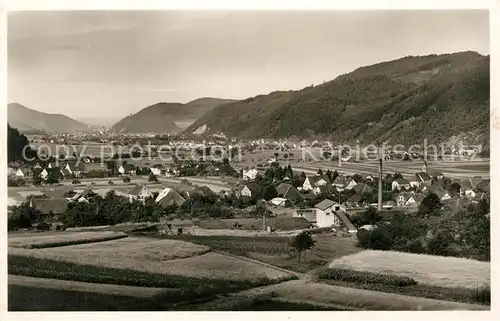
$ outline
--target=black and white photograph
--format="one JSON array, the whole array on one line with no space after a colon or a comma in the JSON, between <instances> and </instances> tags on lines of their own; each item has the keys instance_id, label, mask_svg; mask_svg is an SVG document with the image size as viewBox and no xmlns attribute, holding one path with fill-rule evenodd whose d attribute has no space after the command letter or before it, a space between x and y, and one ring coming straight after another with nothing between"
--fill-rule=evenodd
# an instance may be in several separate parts
<instances>
[{"instance_id":1,"label":"black and white photograph","mask_svg":"<svg viewBox=\"0 0 500 321\"><path fill-rule=\"evenodd\" d=\"M5 203L8 311L467 311L491 310L490 189L490 108L490 9L402 10L161 10L15 10L7 12L6 136Z\"/></svg>"}]
</instances>

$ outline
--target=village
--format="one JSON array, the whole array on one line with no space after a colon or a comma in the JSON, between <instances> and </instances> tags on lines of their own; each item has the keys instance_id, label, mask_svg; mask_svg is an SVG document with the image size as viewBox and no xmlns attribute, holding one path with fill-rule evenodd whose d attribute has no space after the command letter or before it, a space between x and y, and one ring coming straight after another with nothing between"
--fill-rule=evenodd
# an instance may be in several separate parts
<instances>
[{"instance_id":1,"label":"village","mask_svg":"<svg viewBox=\"0 0 500 321\"><path fill-rule=\"evenodd\" d=\"M8 168L9 194L9 205L18 205L26 201L46 217L63 215L70 203L88 201L94 194L103 197L111 191L130 200L144 200L149 197L163 207L173 205L180 207L195 189L205 186L220 198L235 200L226 206L232 213L231 218L244 214L249 217L248 211L234 211L236 202L239 208L257 206L269 208L269 215L277 216L304 217L313 227L332 227L357 232L348 217L353 216L371 206L378 207L378 195L379 173L368 174L358 173L343 174L342 167L320 167L315 174L305 174L298 162L292 163L300 169L293 169L291 164L294 154L291 147L281 154L277 153L251 152L252 161L257 158L264 160L255 166L249 166L244 162L231 162L226 158L222 161L210 161L210 154L192 161L188 159L165 163L154 159L149 163L133 163L130 158L116 159L118 154L106 161L90 156L60 158L47 162ZM411 175L394 172L383 172L381 179L383 193L381 208L389 219L392 212L415 212L424 198L430 193L436 194L446 207L453 211L484 199L489 199L490 187L489 179L476 176L465 178L447 177L440 171L429 168L426 161L412 161L421 165L421 170ZM280 161L288 163L285 167L280 167ZM301 150L294 149L296 154L301 155ZM203 151L208 145L203 145ZM271 155L267 160L265 155Z\"/></svg>"}]
</instances>

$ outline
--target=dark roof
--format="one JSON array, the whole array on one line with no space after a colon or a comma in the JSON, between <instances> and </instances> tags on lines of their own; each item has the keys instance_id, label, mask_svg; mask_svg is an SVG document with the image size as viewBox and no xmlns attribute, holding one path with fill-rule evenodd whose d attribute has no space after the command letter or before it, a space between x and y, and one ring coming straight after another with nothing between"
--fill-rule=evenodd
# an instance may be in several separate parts
<instances>
[{"instance_id":1,"label":"dark roof","mask_svg":"<svg viewBox=\"0 0 500 321\"><path fill-rule=\"evenodd\" d=\"M348 201L349 202L360 202L362 198L360 194L355 194L349 198Z\"/></svg>"},{"instance_id":2,"label":"dark roof","mask_svg":"<svg viewBox=\"0 0 500 321\"><path fill-rule=\"evenodd\" d=\"M257 193L258 193L260 189L258 185L254 184L244 184L244 186L243 184L239 190L241 191L245 186L250 190L252 194Z\"/></svg>"},{"instance_id":3,"label":"dark roof","mask_svg":"<svg viewBox=\"0 0 500 321\"><path fill-rule=\"evenodd\" d=\"M61 214L65 212L67 208L68 202L68 200L64 198L51 198L47 199L35 198L32 201L32 206L38 210L43 214L48 214L52 213L55 214Z\"/></svg>"},{"instance_id":4,"label":"dark roof","mask_svg":"<svg viewBox=\"0 0 500 321\"><path fill-rule=\"evenodd\" d=\"M431 192L434 193L441 198L448 193L447 192L441 185L436 185L431 188Z\"/></svg>"},{"instance_id":5,"label":"dark roof","mask_svg":"<svg viewBox=\"0 0 500 321\"><path fill-rule=\"evenodd\" d=\"M371 187L366 184L362 183L361 184L357 184L353 189L357 194L370 193L373 191Z\"/></svg>"},{"instance_id":6,"label":"dark roof","mask_svg":"<svg viewBox=\"0 0 500 321\"><path fill-rule=\"evenodd\" d=\"M406 179L403 178L399 178L395 180L398 184L403 185L408 185L411 183Z\"/></svg>"},{"instance_id":7,"label":"dark roof","mask_svg":"<svg viewBox=\"0 0 500 321\"><path fill-rule=\"evenodd\" d=\"M127 164L123 165L124 170L127 171L135 171L136 169L136 167L132 164Z\"/></svg>"},{"instance_id":8,"label":"dark roof","mask_svg":"<svg viewBox=\"0 0 500 321\"><path fill-rule=\"evenodd\" d=\"M177 191L171 188L169 188L169 190L167 194L159 200L157 198L157 203L163 206L168 206L174 204L179 206L183 204L185 200Z\"/></svg>"},{"instance_id":9,"label":"dark roof","mask_svg":"<svg viewBox=\"0 0 500 321\"><path fill-rule=\"evenodd\" d=\"M341 221L344 226L350 231L354 231L358 230L356 228L351 221L343 211L335 211L334 213Z\"/></svg>"},{"instance_id":10,"label":"dark roof","mask_svg":"<svg viewBox=\"0 0 500 321\"><path fill-rule=\"evenodd\" d=\"M469 179L470 183L473 188L477 188L477 185L481 183L484 180L480 177L473 177Z\"/></svg>"},{"instance_id":11,"label":"dark roof","mask_svg":"<svg viewBox=\"0 0 500 321\"><path fill-rule=\"evenodd\" d=\"M478 190L483 192L488 193L490 192L490 181L488 178L487 180L483 180L477 184L477 188Z\"/></svg>"},{"instance_id":12,"label":"dark roof","mask_svg":"<svg viewBox=\"0 0 500 321\"><path fill-rule=\"evenodd\" d=\"M333 182L335 184L343 185L346 184L347 180L344 176L340 175L336 177Z\"/></svg>"},{"instance_id":13,"label":"dark roof","mask_svg":"<svg viewBox=\"0 0 500 321\"><path fill-rule=\"evenodd\" d=\"M143 189L146 189L147 191L147 187L145 185L139 184L137 185L127 194L137 196L140 194Z\"/></svg>"},{"instance_id":14,"label":"dark roof","mask_svg":"<svg viewBox=\"0 0 500 321\"><path fill-rule=\"evenodd\" d=\"M283 183L278 185L276 189L278 193L278 197L279 196L283 197L289 200L298 200L303 199L303 196L298 192L296 188L289 184Z\"/></svg>"},{"instance_id":15,"label":"dark roof","mask_svg":"<svg viewBox=\"0 0 500 321\"><path fill-rule=\"evenodd\" d=\"M315 205L315 208L317 208L321 210L326 210L326 209L331 207L335 204L338 204L332 200L326 199Z\"/></svg>"},{"instance_id":16,"label":"dark roof","mask_svg":"<svg viewBox=\"0 0 500 321\"><path fill-rule=\"evenodd\" d=\"M416 178L420 180L421 181L431 181L432 179L427 173L423 172L419 172L415 174Z\"/></svg>"},{"instance_id":17,"label":"dark roof","mask_svg":"<svg viewBox=\"0 0 500 321\"><path fill-rule=\"evenodd\" d=\"M323 179L324 180L328 183L330 183L330 181L327 175L314 175L310 176L307 176L307 179L309 179L309 181L312 187L316 187L318 182Z\"/></svg>"}]
</instances>

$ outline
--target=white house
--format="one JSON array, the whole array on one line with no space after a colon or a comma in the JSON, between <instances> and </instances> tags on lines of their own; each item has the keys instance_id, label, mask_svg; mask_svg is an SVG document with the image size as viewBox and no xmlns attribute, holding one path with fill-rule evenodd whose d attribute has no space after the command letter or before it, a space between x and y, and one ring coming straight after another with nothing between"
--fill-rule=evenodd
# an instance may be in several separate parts
<instances>
[{"instance_id":1,"label":"white house","mask_svg":"<svg viewBox=\"0 0 500 321\"><path fill-rule=\"evenodd\" d=\"M416 180L410 180L409 183L410 183L410 187L413 188L418 188L420 185L420 181Z\"/></svg>"},{"instance_id":2,"label":"white house","mask_svg":"<svg viewBox=\"0 0 500 321\"><path fill-rule=\"evenodd\" d=\"M276 197L270 200L270 202L274 205L278 206L282 206L283 207L287 205L287 202L290 202L285 198L280 197Z\"/></svg>"},{"instance_id":3,"label":"white house","mask_svg":"<svg viewBox=\"0 0 500 321\"><path fill-rule=\"evenodd\" d=\"M357 182L353 179L351 177L351 180L350 178L344 188L347 190L350 190L354 188L357 184Z\"/></svg>"},{"instance_id":4,"label":"white house","mask_svg":"<svg viewBox=\"0 0 500 321\"><path fill-rule=\"evenodd\" d=\"M146 199L148 197L153 197L153 193L149 191L147 187L146 186L142 184L138 184L128 193L129 197L129 198L131 201L135 199L142 200Z\"/></svg>"},{"instance_id":5,"label":"white house","mask_svg":"<svg viewBox=\"0 0 500 321\"><path fill-rule=\"evenodd\" d=\"M157 203L162 205L163 206L175 205L179 206L183 204L185 200L177 191L168 187L165 187L164 189L160 191L155 201Z\"/></svg>"},{"instance_id":6,"label":"white house","mask_svg":"<svg viewBox=\"0 0 500 321\"><path fill-rule=\"evenodd\" d=\"M253 180L257 177L258 173L257 169L253 168L248 170L243 170L243 179L248 180Z\"/></svg>"},{"instance_id":7,"label":"white house","mask_svg":"<svg viewBox=\"0 0 500 321\"><path fill-rule=\"evenodd\" d=\"M156 176L160 176L161 174L161 168L155 167L151 167L153 168L150 168L151 173Z\"/></svg>"},{"instance_id":8,"label":"white house","mask_svg":"<svg viewBox=\"0 0 500 321\"><path fill-rule=\"evenodd\" d=\"M411 185L409 181L403 178L399 178L401 179L397 179L392 182L392 190L410 189L411 187Z\"/></svg>"},{"instance_id":9,"label":"white house","mask_svg":"<svg viewBox=\"0 0 500 321\"><path fill-rule=\"evenodd\" d=\"M312 191L316 194L317 194L321 193L320 186L322 186L326 185L330 183L329 179L327 175L317 175L315 176L307 176L303 184L301 189L304 191Z\"/></svg>"},{"instance_id":10,"label":"white house","mask_svg":"<svg viewBox=\"0 0 500 321\"><path fill-rule=\"evenodd\" d=\"M40 172L40 176L42 180L46 180L49 174L48 172L45 168Z\"/></svg>"},{"instance_id":11,"label":"white house","mask_svg":"<svg viewBox=\"0 0 500 321\"><path fill-rule=\"evenodd\" d=\"M240 191L240 196L251 197L255 196L258 192L257 187L252 185L247 185L249 184L245 185L244 185L242 189Z\"/></svg>"},{"instance_id":12,"label":"white house","mask_svg":"<svg viewBox=\"0 0 500 321\"><path fill-rule=\"evenodd\" d=\"M355 233L356 229L352 223L349 219L345 214L346 210L344 206L328 199L326 199L319 203L315 206L316 212L316 223L318 227L346 227L350 233Z\"/></svg>"},{"instance_id":13,"label":"white house","mask_svg":"<svg viewBox=\"0 0 500 321\"><path fill-rule=\"evenodd\" d=\"M21 168L18 168L15 173L15 177L18 178L25 178L25 175Z\"/></svg>"}]
</instances>

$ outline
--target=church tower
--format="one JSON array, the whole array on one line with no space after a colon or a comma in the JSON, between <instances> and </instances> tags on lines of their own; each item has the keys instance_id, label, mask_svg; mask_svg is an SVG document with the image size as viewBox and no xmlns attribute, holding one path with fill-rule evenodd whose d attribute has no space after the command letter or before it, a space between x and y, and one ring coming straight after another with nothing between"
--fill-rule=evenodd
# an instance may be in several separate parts
<instances>
[{"instance_id":1,"label":"church tower","mask_svg":"<svg viewBox=\"0 0 500 321\"><path fill-rule=\"evenodd\" d=\"M428 173L427 172L428 168L427 164L427 160L425 158L424 163L422 167L422 172Z\"/></svg>"}]
</instances>

